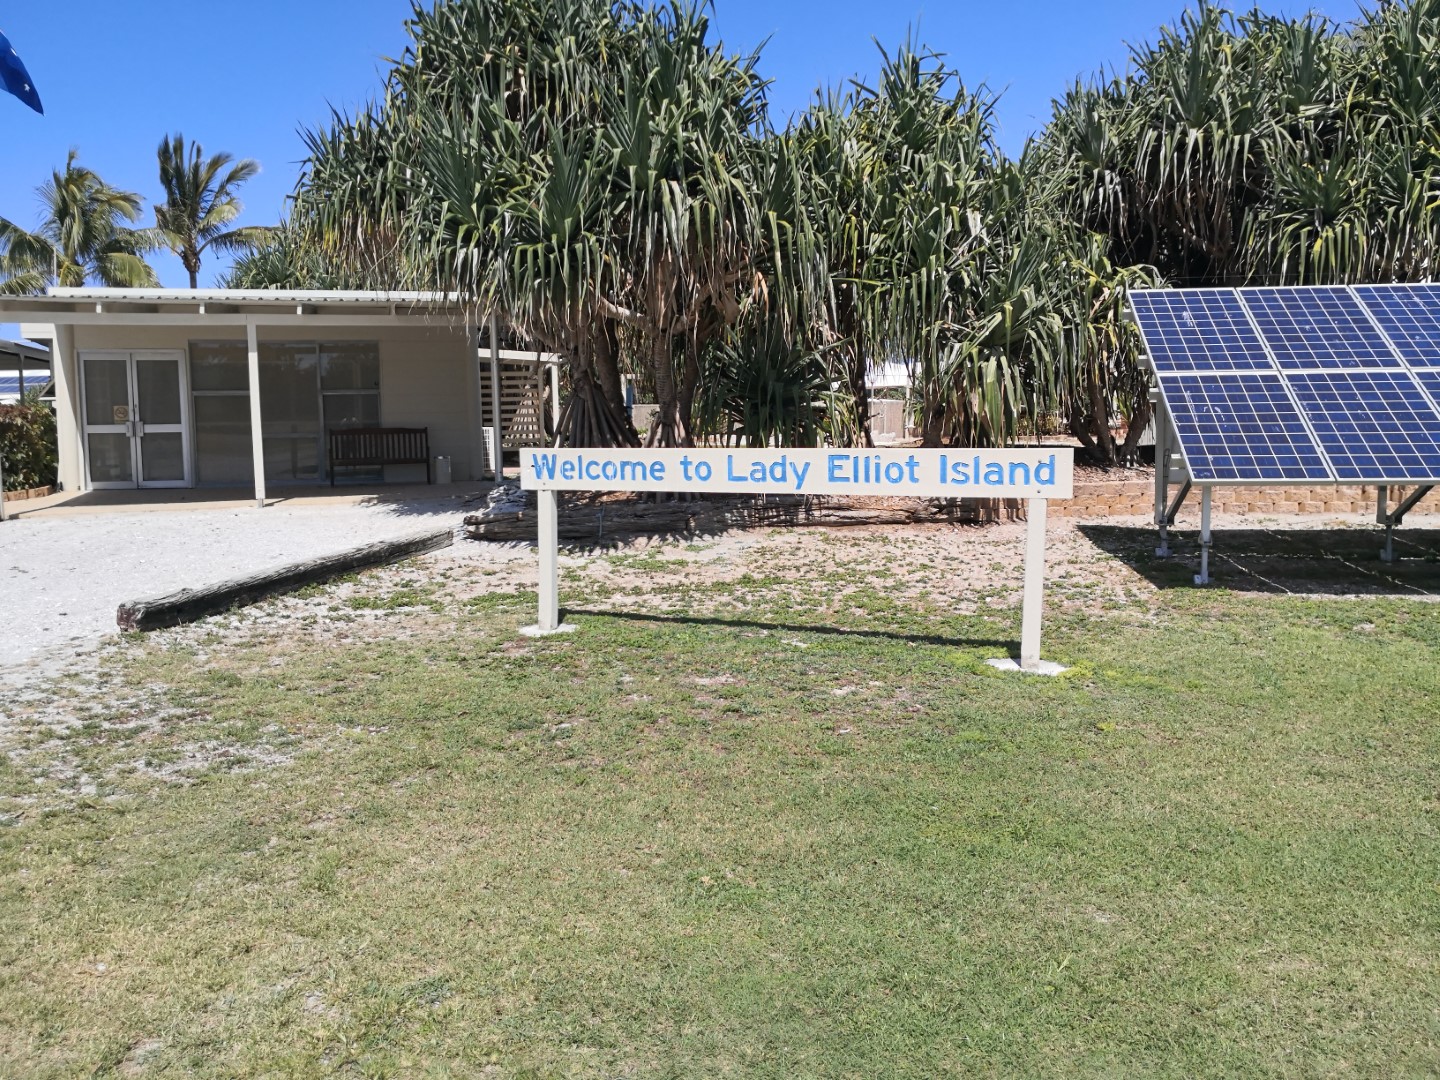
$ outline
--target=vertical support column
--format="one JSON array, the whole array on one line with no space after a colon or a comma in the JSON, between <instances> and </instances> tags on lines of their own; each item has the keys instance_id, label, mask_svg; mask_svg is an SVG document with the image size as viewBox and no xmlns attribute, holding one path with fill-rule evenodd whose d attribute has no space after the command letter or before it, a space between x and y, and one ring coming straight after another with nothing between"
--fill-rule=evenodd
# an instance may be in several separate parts
<instances>
[{"instance_id":1,"label":"vertical support column","mask_svg":"<svg viewBox=\"0 0 1440 1080\"><path fill-rule=\"evenodd\" d=\"M266 500L259 360L258 343L258 327L252 318L246 322L250 413L256 507L263 508Z\"/></svg>"},{"instance_id":2,"label":"vertical support column","mask_svg":"<svg viewBox=\"0 0 1440 1080\"><path fill-rule=\"evenodd\" d=\"M483 480L488 472L483 466L487 456L487 443L484 430L484 375L477 324L467 315L464 324L465 345L469 355L469 368L467 372L467 391L469 402L469 418L472 430L471 441L471 480Z\"/></svg>"},{"instance_id":3,"label":"vertical support column","mask_svg":"<svg viewBox=\"0 0 1440 1080\"><path fill-rule=\"evenodd\" d=\"M1394 561L1393 538L1394 522L1388 508L1388 486L1380 485L1377 490L1377 523L1385 527L1384 546L1381 551L1380 556L1381 561L1389 563Z\"/></svg>"},{"instance_id":4,"label":"vertical support column","mask_svg":"<svg viewBox=\"0 0 1440 1080\"><path fill-rule=\"evenodd\" d=\"M1044 499L1028 499L1020 664L1021 669L1028 672L1038 672L1041 668L1040 654L1045 562L1045 548L1048 502Z\"/></svg>"},{"instance_id":5,"label":"vertical support column","mask_svg":"<svg viewBox=\"0 0 1440 1080\"><path fill-rule=\"evenodd\" d=\"M498 319L493 313L489 320L491 393L493 430L492 435L492 477L497 483L503 481L503 443L501 398L502 384L500 369Z\"/></svg>"},{"instance_id":6,"label":"vertical support column","mask_svg":"<svg viewBox=\"0 0 1440 1080\"><path fill-rule=\"evenodd\" d=\"M1211 530L1212 486L1206 485L1201 490L1200 573L1194 577L1195 584L1200 585L1208 584L1210 580L1208 566L1211 543Z\"/></svg>"},{"instance_id":7,"label":"vertical support column","mask_svg":"<svg viewBox=\"0 0 1440 1080\"><path fill-rule=\"evenodd\" d=\"M555 445L561 445L560 433L558 429L561 415L560 394L560 376L558 363L550 363L546 365L549 370L551 408L552 412L551 423L552 429L555 433Z\"/></svg>"},{"instance_id":8,"label":"vertical support column","mask_svg":"<svg viewBox=\"0 0 1440 1080\"><path fill-rule=\"evenodd\" d=\"M558 508L556 490L539 488L536 492L538 511L538 553L539 561L538 616L536 624L522 628L520 634L529 637L541 637L571 632L576 629L576 623L560 623L558 599Z\"/></svg>"},{"instance_id":9,"label":"vertical support column","mask_svg":"<svg viewBox=\"0 0 1440 1080\"><path fill-rule=\"evenodd\" d=\"M4 496L4 461L3 452L0 452L0 522L4 522L8 520L8 511L6 507Z\"/></svg>"},{"instance_id":10,"label":"vertical support column","mask_svg":"<svg viewBox=\"0 0 1440 1080\"><path fill-rule=\"evenodd\" d=\"M86 476L83 420L80 398L80 375L75 344L75 327L69 324L56 324L52 338L52 373L55 381L58 461L58 480L63 490L76 492L84 489Z\"/></svg>"},{"instance_id":11,"label":"vertical support column","mask_svg":"<svg viewBox=\"0 0 1440 1080\"><path fill-rule=\"evenodd\" d=\"M1168 502L1170 452L1168 437L1170 420L1162 397L1156 403L1154 412L1155 438L1155 519L1159 535L1159 542L1155 554L1160 557L1170 556L1168 544L1168 522L1167 518Z\"/></svg>"},{"instance_id":12,"label":"vertical support column","mask_svg":"<svg viewBox=\"0 0 1440 1080\"><path fill-rule=\"evenodd\" d=\"M539 600L538 627L541 634L555 633L559 624L558 595L558 530L557 495L554 490L537 491L538 512L539 582Z\"/></svg>"}]
</instances>

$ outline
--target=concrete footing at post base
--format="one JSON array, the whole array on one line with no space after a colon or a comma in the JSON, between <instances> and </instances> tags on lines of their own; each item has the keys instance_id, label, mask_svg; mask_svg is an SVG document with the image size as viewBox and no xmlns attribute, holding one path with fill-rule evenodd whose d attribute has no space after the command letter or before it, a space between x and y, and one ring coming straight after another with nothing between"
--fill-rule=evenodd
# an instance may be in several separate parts
<instances>
[{"instance_id":1,"label":"concrete footing at post base","mask_svg":"<svg viewBox=\"0 0 1440 1080\"><path fill-rule=\"evenodd\" d=\"M537 624L522 627L519 632L523 636L534 638L546 637L570 633L577 630L577 623L562 623L552 629L543 629Z\"/></svg>"},{"instance_id":2,"label":"concrete footing at post base","mask_svg":"<svg viewBox=\"0 0 1440 1080\"><path fill-rule=\"evenodd\" d=\"M1070 669L1053 662L1041 660L1035 668L1023 668L1019 662L1011 658L993 658L986 661L987 665L1004 672L1056 677Z\"/></svg>"}]
</instances>

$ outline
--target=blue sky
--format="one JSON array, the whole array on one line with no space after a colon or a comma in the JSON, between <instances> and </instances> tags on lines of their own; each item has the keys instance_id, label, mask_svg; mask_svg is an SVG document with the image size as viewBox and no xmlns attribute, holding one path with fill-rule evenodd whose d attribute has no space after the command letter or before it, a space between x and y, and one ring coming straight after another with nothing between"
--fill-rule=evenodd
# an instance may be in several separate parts
<instances>
[{"instance_id":1,"label":"blue sky","mask_svg":"<svg viewBox=\"0 0 1440 1080\"><path fill-rule=\"evenodd\" d=\"M353 109L380 88L385 58L403 51L409 0L253 0L229 6L210 0L53 0L0 7L0 24L30 69L47 109L42 118L6 95L0 101L6 168L0 172L0 214L33 228L38 212L34 190L64 159L69 146L111 183L151 198L159 194L154 150L165 133L179 131L207 148L259 159L264 171L243 190L246 224L278 221L304 151L298 128L324 122L330 105ZM728 46L749 50L768 38L761 69L773 80L772 101L781 116L804 106L816 85L873 75L879 64L874 38L892 47L914 26L918 39L947 54L968 82L1004 92L998 111L1003 145L1012 152L1048 117L1050 101L1078 75L1126 62L1127 43L1149 39L1183 10L1183 0L930 0L717 0L714 24ZM1266 9L1293 13L1309 9L1346 21L1360 12L1360 0L1262 1ZM179 262L168 255L153 260L164 285L188 284ZM201 285L210 286L221 266L211 261L201 271Z\"/></svg>"}]
</instances>

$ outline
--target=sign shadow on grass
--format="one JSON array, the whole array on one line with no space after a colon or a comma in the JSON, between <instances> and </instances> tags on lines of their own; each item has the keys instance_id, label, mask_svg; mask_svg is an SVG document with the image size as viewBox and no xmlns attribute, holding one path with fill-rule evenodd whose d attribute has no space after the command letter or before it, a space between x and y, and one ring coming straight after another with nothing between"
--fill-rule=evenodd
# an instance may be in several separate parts
<instances>
[{"instance_id":1,"label":"sign shadow on grass","mask_svg":"<svg viewBox=\"0 0 1440 1080\"><path fill-rule=\"evenodd\" d=\"M781 633L808 634L846 638L873 639L956 648L981 648L1005 650L1012 656L1018 656L1019 642L1014 639L964 638L933 634L914 634L895 631L848 628L814 624L792 624L761 620L723 618L710 616L668 615L583 608L568 608L562 614L566 616L593 616L660 625L683 626L704 626L735 629L750 629Z\"/></svg>"}]
</instances>

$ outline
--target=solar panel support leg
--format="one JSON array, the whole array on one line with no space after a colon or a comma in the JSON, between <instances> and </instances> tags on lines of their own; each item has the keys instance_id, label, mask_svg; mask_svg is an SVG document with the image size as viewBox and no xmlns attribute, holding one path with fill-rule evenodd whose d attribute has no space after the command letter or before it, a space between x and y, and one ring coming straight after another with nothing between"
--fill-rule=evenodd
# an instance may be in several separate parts
<instances>
[{"instance_id":1,"label":"solar panel support leg","mask_svg":"<svg viewBox=\"0 0 1440 1080\"><path fill-rule=\"evenodd\" d=\"M1160 509L1157 513L1160 541L1160 545L1156 550L1157 556L1168 557L1171 553L1168 545L1169 529L1173 524L1180 508L1191 491L1192 483L1188 478L1180 488L1173 501L1167 505L1161 501ZM1168 494L1168 482L1166 486Z\"/></svg>"},{"instance_id":2,"label":"solar panel support leg","mask_svg":"<svg viewBox=\"0 0 1440 1080\"><path fill-rule=\"evenodd\" d=\"M1393 529L1402 523L1404 517L1420 500L1432 490L1433 485L1423 485L1418 487L1391 511L1388 508L1389 488L1382 485L1377 490L1377 522L1385 527L1385 542L1380 554L1381 561L1389 563L1395 561L1393 542Z\"/></svg>"},{"instance_id":3,"label":"solar panel support leg","mask_svg":"<svg viewBox=\"0 0 1440 1080\"><path fill-rule=\"evenodd\" d=\"M1380 561L1388 563L1394 560L1393 546L1393 521L1388 511L1388 487L1382 485L1377 488L1377 522L1385 528L1384 545L1380 552Z\"/></svg>"},{"instance_id":4,"label":"solar panel support leg","mask_svg":"<svg viewBox=\"0 0 1440 1080\"><path fill-rule=\"evenodd\" d=\"M1205 585L1210 582L1209 571L1209 555L1211 544L1212 487L1207 485L1201 488L1200 572L1194 578L1195 585ZM1189 483L1185 485L1188 490Z\"/></svg>"},{"instance_id":5,"label":"solar panel support leg","mask_svg":"<svg viewBox=\"0 0 1440 1080\"><path fill-rule=\"evenodd\" d=\"M1169 422L1163 399L1156 393L1155 410L1153 422L1155 431L1155 521L1159 535L1159 543L1154 553L1159 557L1168 557L1170 553L1168 542L1168 527L1174 516L1167 512L1169 493L1169 456L1168 438Z\"/></svg>"}]
</instances>

